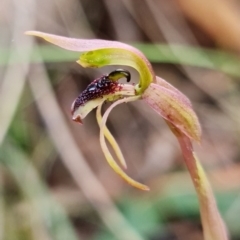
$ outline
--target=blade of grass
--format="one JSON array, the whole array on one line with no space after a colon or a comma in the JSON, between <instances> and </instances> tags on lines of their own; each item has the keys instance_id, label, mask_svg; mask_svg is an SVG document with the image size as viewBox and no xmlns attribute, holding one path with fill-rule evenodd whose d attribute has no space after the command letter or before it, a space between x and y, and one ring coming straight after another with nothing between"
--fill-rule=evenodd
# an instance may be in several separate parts
<instances>
[{"instance_id":1,"label":"blade of grass","mask_svg":"<svg viewBox=\"0 0 240 240\"><path fill-rule=\"evenodd\" d=\"M59 240L63 240L67 239L71 240L75 240L79 239L76 235L70 223L68 218L63 210L51 197L44 183L40 179L36 170L27 157L24 153L13 144L6 143L1 147L0 156L0 163L10 172L13 177L26 198L30 200L33 205L35 213L39 216L41 221L43 225L50 234L52 238L50 239Z\"/></svg>"},{"instance_id":2,"label":"blade of grass","mask_svg":"<svg viewBox=\"0 0 240 240\"><path fill-rule=\"evenodd\" d=\"M238 56L230 53L218 50L207 49L196 47L176 45L156 44L151 44L133 43L132 45L134 46L144 53L149 60L154 63L162 63L179 64L192 66L201 67L218 70L223 72L232 76L238 77L240 76L240 72L239 68L240 60ZM39 59L39 54L37 48L34 48L32 53L31 60L33 62L40 62L42 58L43 62L69 62L76 61L79 57L79 53L68 51L58 48L54 46L46 45L40 45L39 49L41 56ZM15 58L8 61L9 50L5 49L1 49L0 65L13 64L19 63L25 61L24 49L21 50L22 54L15 56ZM177 57L177 56L181 55L181 58Z\"/></svg>"},{"instance_id":3,"label":"blade of grass","mask_svg":"<svg viewBox=\"0 0 240 240\"><path fill-rule=\"evenodd\" d=\"M4 189L3 178L1 168L0 169L0 240L3 240L4 238L4 232L5 218L5 214L4 193L3 195Z\"/></svg>"}]
</instances>

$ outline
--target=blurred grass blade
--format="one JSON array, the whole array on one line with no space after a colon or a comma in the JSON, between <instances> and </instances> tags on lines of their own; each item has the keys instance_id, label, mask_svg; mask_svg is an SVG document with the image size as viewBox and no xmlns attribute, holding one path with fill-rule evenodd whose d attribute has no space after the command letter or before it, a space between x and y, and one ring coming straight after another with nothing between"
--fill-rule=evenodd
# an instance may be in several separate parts
<instances>
[{"instance_id":1,"label":"blurred grass blade","mask_svg":"<svg viewBox=\"0 0 240 240\"><path fill-rule=\"evenodd\" d=\"M4 227L5 219L5 206L4 193L3 195L4 191L4 182L3 182L4 180L2 175L1 166L0 169L0 240L6 239L4 237L5 232L3 231L5 231Z\"/></svg>"},{"instance_id":2,"label":"blurred grass blade","mask_svg":"<svg viewBox=\"0 0 240 240\"><path fill-rule=\"evenodd\" d=\"M238 77L240 76L240 69L239 71L240 60L238 56L234 54L228 52L195 47L177 45L155 44L132 43L130 44L134 46L144 53L144 54L151 62L156 63L165 63L186 65L218 70L230 75ZM33 49L31 59L32 62L40 62L42 58L43 62L70 62L75 61L80 57L78 52L67 51L53 46L46 45L42 45ZM0 65L12 64L26 61L24 52L25 50L23 47L22 54L18 54L15 58L8 62L9 50L7 49L0 49L1 54L0 59ZM41 54L41 58L39 58L39 50ZM180 54L181 58L178 57Z\"/></svg>"},{"instance_id":3,"label":"blurred grass blade","mask_svg":"<svg viewBox=\"0 0 240 240\"><path fill-rule=\"evenodd\" d=\"M22 191L24 195L32 204L35 212L46 229L48 234L50 233L51 239L56 240L76 240L80 239L76 235L73 229L67 216L63 210L51 197L49 193L46 188L45 184L41 181L34 167L24 154L15 145L7 143L3 145L0 150L0 163L10 172Z\"/></svg>"}]
</instances>

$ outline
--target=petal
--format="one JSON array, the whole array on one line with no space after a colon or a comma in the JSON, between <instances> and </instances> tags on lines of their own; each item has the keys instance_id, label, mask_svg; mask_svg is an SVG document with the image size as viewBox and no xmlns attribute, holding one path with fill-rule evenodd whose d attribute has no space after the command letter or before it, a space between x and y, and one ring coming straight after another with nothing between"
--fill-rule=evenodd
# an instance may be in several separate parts
<instances>
[{"instance_id":1,"label":"petal","mask_svg":"<svg viewBox=\"0 0 240 240\"><path fill-rule=\"evenodd\" d=\"M27 31L26 34L35 36L40 37L58 46L71 51L75 51L85 53L80 56L80 60L77 61L79 64L85 67L102 67L108 65L120 65L129 66L135 68L139 72L140 76L140 82L136 87L136 91L140 94L145 90L152 81L155 81L155 75L153 71L150 63L144 55L144 54L137 49L129 45L120 42L94 39L81 39L69 38L41 32L37 31Z\"/></svg>"},{"instance_id":2,"label":"petal","mask_svg":"<svg viewBox=\"0 0 240 240\"><path fill-rule=\"evenodd\" d=\"M130 97L122 99L119 100L111 105L105 113L103 117L102 122L100 128L100 142L102 150L109 164L117 174L118 174L127 182L131 185L137 188L144 190L149 190L149 187L138 182L129 177L126 173L122 171L122 169L118 166L110 152L108 148L105 140L104 133L105 128L107 119L112 109L119 104L126 102L134 101L140 98L138 97L140 96L133 96L135 97Z\"/></svg>"},{"instance_id":3,"label":"petal","mask_svg":"<svg viewBox=\"0 0 240 240\"><path fill-rule=\"evenodd\" d=\"M112 147L116 155L119 160L119 161L124 168L127 168L126 162L124 157L118 144L113 136L106 126L105 127L104 132L104 136L105 136L109 143ZM96 116L99 127L101 127L102 118L101 113L101 109L102 105L103 104L99 105L96 112Z\"/></svg>"},{"instance_id":4,"label":"petal","mask_svg":"<svg viewBox=\"0 0 240 240\"><path fill-rule=\"evenodd\" d=\"M192 105L189 99L180 91L172 85L170 84L165 80L164 79L157 76L156 79L156 83L161 86L166 88L176 93L181 99L181 101L184 101L186 105L189 105L187 106L192 107Z\"/></svg>"},{"instance_id":5,"label":"petal","mask_svg":"<svg viewBox=\"0 0 240 240\"><path fill-rule=\"evenodd\" d=\"M83 105L77 108L76 110L72 111L72 120L78 122L78 123L82 123L82 119L84 119L88 114L90 112L95 108L103 103L107 98L107 96L103 98L92 99L94 100L89 101ZM74 105L76 100L75 100L72 105L72 110Z\"/></svg>"},{"instance_id":6,"label":"petal","mask_svg":"<svg viewBox=\"0 0 240 240\"><path fill-rule=\"evenodd\" d=\"M195 140L199 142L201 135L201 128L197 117L195 113L192 108L191 104L187 97L181 93L176 89L169 84L167 86L164 82L160 85L153 83L150 84L143 94L142 97L153 109L165 119L171 123L176 127L183 133L190 138Z\"/></svg>"}]
</instances>

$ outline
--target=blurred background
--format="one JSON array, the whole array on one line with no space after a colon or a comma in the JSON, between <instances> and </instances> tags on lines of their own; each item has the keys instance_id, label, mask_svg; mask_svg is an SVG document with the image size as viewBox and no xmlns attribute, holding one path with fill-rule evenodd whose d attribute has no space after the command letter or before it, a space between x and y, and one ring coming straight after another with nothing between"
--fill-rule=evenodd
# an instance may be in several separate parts
<instances>
[{"instance_id":1,"label":"blurred background","mask_svg":"<svg viewBox=\"0 0 240 240\"><path fill-rule=\"evenodd\" d=\"M99 129L95 121L95 110L84 120L83 127L71 121L70 106L79 93L94 79L118 67L107 67L100 69L84 69L75 62L80 54L63 50L52 45L24 34L28 30L37 30L70 37L83 38L97 38L122 41L137 47L149 58L157 75L167 80L190 98L201 122L203 131L202 144L194 147L207 173L215 193L220 211L227 225L232 240L240 240L240 114L239 110L240 100L240 5L238 0L144 0L140 1L128 0L115 1L107 0L0 0L0 215L0 240L76 240L80 239L107 240L203 240L197 198L180 152L177 142L163 120L159 116L140 101L118 106L109 117L108 125L120 145L128 164L127 173L133 178L146 184L151 188L151 192L144 192L131 187L116 175L106 162L99 145ZM138 82L138 75L131 68L132 82Z\"/></svg>"}]
</instances>

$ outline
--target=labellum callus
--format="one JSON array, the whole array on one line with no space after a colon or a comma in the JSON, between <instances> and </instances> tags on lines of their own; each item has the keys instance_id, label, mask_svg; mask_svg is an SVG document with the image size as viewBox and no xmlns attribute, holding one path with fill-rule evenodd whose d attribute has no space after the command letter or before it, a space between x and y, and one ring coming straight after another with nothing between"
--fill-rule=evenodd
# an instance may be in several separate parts
<instances>
[{"instance_id":1,"label":"labellum callus","mask_svg":"<svg viewBox=\"0 0 240 240\"><path fill-rule=\"evenodd\" d=\"M97 99L107 95L113 94L116 92L121 91L123 85L117 82L121 78L125 77L128 83L131 79L131 76L129 71L121 69L118 69L113 71L107 75L104 75L90 83L84 91L76 98L71 107L71 112L73 116L75 112L80 107L84 105L91 100ZM77 118L73 118L73 120L79 123L82 123L81 119L82 118L78 117Z\"/></svg>"}]
</instances>

